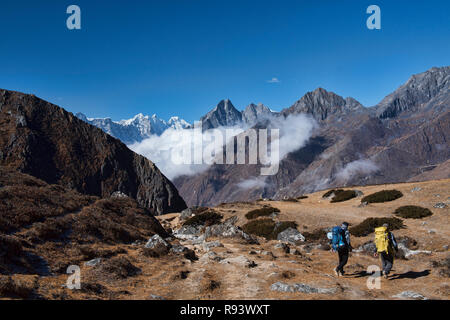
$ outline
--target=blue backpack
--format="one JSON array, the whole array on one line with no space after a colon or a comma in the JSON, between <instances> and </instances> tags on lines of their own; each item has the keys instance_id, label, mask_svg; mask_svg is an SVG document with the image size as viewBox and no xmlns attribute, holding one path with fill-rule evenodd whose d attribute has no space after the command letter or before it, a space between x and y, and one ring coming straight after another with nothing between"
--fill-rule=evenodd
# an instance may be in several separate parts
<instances>
[{"instance_id":1,"label":"blue backpack","mask_svg":"<svg viewBox=\"0 0 450 320\"><path fill-rule=\"evenodd\" d=\"M336 226L332 228L332 237L331 242L333 250L336 250L341 247L345 246L344 235L344 231L340 226Z\"/></svg>"}]
</instances>

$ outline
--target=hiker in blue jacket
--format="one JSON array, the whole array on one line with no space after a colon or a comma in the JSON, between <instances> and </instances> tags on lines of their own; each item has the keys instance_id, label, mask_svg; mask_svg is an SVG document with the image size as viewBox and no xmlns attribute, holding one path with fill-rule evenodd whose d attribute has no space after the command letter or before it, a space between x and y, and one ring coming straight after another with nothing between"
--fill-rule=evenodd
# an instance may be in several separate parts
<instances>
[{"instance_id":1,"label":"hiker in blue jacket","mask_svg":"<svg viewBox=\"0 0 450 320\"><path fill-rule=\"evenodd\" d=\"M339 259L339 265L334 269L336 276L340 276L344 275L344 266L348 263L349 253L352 249L350 238L350 234L348 228L349 224L347 222L343 222L340 227L340 228L336 230L340 232L339 237L338 243L333 244L333 251L337 251Z\"/></svg>"}]
</instances>

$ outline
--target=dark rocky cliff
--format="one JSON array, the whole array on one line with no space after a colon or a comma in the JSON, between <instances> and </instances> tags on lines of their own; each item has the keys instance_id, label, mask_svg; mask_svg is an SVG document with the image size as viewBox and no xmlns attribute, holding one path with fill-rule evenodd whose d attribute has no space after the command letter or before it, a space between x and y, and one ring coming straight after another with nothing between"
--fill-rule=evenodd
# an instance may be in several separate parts
<instances>
[{"instance_id":1,"label":"dark rocky cliff","mask_svg":"<svg viewBox=\"0 0 450 320\"><path fill-rule=\"evenodd\" d=\"M62 185L86 194L108 197L115 191L120 191L137 200L140 205L151 210L155 214L182 211L186 206L184 200L180 197L176 188L159 170L152 162L128 149L122 142L108 135L101 130L84 122L62 108L30 95L0 89L0 164L34 176L49 183Z\"/></svg>"}]
</instances>

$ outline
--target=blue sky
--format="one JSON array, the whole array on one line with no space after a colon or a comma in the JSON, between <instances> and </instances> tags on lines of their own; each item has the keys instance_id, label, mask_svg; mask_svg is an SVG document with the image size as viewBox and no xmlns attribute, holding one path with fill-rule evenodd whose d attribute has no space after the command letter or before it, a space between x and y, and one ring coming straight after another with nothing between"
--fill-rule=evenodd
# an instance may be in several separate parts
<instances>
[{"instance_id":1,"label":"blue sky","mask_svg":"<svg viewBox=\"0 0 450 320\"><path fill-rule=\"evenodd\" d=\"M434 66L450 65L450 2L446 1L314 0L306 1L202 0L96 1L74 0L70 1L56 0L41 1L3 0L0 12L0 59L2 66L0 72L0 87L34 94L61 106L72 112L81 112L93 117L111 117L116 120L130 117L137 113L156 114L165 119L177 114L191 122L211 109L220 99L229 98L239 110L251 102L261 102L276 110L289 106L307 92L322 87L344 96L351 96L367 106L374 105L408 79L411 74L424 71ZM82 30L71 31L66 28L66 8L72 4L80 5L82 13ZM366 8L372 4L380 5L382 17L382 30L366 29ZM268 83L273 78L279 79L279 83Z\"/></svg>"}]
</instances>

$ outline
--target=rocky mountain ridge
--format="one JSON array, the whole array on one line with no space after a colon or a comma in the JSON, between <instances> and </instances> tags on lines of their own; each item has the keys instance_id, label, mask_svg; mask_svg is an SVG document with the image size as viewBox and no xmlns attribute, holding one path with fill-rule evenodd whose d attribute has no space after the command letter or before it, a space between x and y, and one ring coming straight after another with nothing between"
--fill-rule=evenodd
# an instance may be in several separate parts
<instances>
[{"instance_id":1,"label":"rocky mountain ridge","mask_svg":"<svg viewBox=\"0 0 450 320\"><path fill-rule=\"evenodd\" d=\"M140 205L156 214L179 211L187 206L175 187L159 170L151 161L129 150L126 145L95 127L88 124L61 108L31 95L0 89L0 165L29 174L52 184L59 184L65 187L76 190L81 193L103 197L108 197L114 192L119 191L136 200Z\"/></svg>"}]
</instances>

